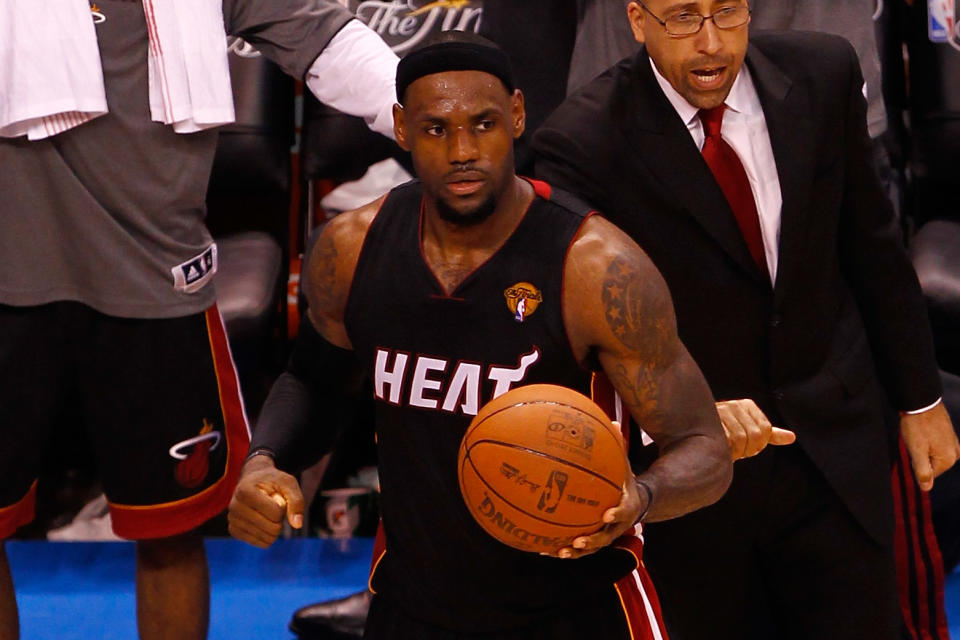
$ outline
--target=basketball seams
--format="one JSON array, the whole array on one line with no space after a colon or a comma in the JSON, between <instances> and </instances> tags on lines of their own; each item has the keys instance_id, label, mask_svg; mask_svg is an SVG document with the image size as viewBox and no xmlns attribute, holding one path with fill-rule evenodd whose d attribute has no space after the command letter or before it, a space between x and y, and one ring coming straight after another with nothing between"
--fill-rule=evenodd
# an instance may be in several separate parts
<instances>
[{"instance_id":1,"label":"basketball seams","mask_svg":"<svg viewBox=\"0 0 960 640\"><path fill-rule=\"evenodd\" d=\"M622 484L618 484L612 480L590 469L547 453L541 452L528 447L497 440L487 439L483 439L470 444L466 451L466 458L470 459L470 451L477 446L483 443L497 445L531 454L535 455L542 458L546 458L552 461L575 469L601 480L617 491L622 491ZM471 460L471 465L476 469Z\"/></svg>"},{"instance_id":2,"label":"basketball seams","mask_svg":"<svg viewBox=\"0 0 960 640\"><path fill-rule=\"evenodd\" d=\"M542 400L526 400L515 402L493 410L485 416L482 409L464 434L464 438L468 437L472 432L488 420L503 412L523 406L540 405L549 405L566 408L588 417L598 424L602 425L605 431L615 437L618 441L622 441L622 435L614 429L608 417L597 407L604 416L602 420L591 412L586 412L583 408L554 400ZM593 401L583 396L592 403Z\"/></svg>"},{"instance_id":3,"label":"basketball seams","mask_svg":"<svg viewBox=\"0 0 960 640\"><path fill-rule=\"evenodd\" d=\"M582 533L589 527L596 526L598 530L603 524L602 519L591 523L579 524L566 524L545 519L527 511L512 502L501 494L488 483L473 463L468 454L464 458L464 463L470 461L470 467L473 471L476 478L504 503L525 516L551 526L562 528L570 528ZM468 509L473 513L473 507L468 503ZM460 477L463 478L462 470L464 465L461 463L461 472Z\"/></svg>"}]
</instances>

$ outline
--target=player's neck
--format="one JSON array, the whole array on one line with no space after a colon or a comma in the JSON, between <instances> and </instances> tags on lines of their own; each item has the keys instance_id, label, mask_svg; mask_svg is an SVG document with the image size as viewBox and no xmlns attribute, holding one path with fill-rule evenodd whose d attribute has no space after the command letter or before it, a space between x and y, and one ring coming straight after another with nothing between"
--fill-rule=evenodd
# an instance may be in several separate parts
<instances>
[{"instance_id":1,"label":"player's neck","mask_svg":"<svg viewBox=\"0 0 960 640\"><path fill-rule=\"evenodd\" d=\"M515 176L510 186L498 201L496 207L489 217L476 225L464 226L442 219L434 207L427 205L424 211L422 243L423 253L428 265L449 292L456 288L460 281L497 251L517 228L534 196L533 188L527 181Z\"/></svg>"}]
</instances>

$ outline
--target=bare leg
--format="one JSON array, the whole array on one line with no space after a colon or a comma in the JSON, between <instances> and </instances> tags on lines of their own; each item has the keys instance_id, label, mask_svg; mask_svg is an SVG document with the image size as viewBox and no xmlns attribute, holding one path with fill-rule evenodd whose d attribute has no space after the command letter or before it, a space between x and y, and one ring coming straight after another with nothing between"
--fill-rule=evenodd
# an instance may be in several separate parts
<instances>
[{"instance_id":1,"label":"bare leg","mask_svg":"<svg viewBox=\"0 0 960 640\"><path fill-rule=\"evenodd\" d=\"M137 541L137 613L139 634L142 640L204 640L207 636L209 620L209 574L202 538L198 533L188 533L176 537L152 540Z\"/></svg>"},{"instance_id":2,"label":"bare leg","mask_svg":"<svg viewBox=\"0 0 960 640\"><path fill-rule=\"evenodd\" d=\"M0 540L0 640L19 640L19 625L17 605L12 578L7 560L4 543Z\"/></svg>"}]
</instances>

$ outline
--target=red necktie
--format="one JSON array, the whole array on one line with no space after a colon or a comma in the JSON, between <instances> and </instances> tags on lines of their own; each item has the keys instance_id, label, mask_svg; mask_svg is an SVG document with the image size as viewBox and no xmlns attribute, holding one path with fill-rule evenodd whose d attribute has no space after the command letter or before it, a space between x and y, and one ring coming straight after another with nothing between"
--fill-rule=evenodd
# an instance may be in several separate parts
<instances>
[{"instance_id":1,"label":"red necktie","mask_svg":"<svg viewBox=\"0 0 960 640\"><path fill-rule=\"evenodd\" d=\"M721 136L721 128L725 105L721 105L712 109L700 110L699 116L704 128L706 136L702 150L702 155L714 176L733 212L751 255L763 274L769 278L757 209L747 175L739 158L734 150Z\"/></svg>"}]
</instances>

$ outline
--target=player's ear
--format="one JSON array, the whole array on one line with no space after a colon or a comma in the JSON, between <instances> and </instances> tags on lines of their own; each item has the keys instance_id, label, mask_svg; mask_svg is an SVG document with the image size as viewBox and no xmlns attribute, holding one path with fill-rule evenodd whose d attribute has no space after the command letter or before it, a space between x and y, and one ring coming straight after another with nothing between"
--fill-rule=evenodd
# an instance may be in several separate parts
<instances>
[{"instance_id":1,"label":"player's ear","mask_svg":"<svg viewBox=\"0 0 960 640\"><path fill-rule=\"evenodd\" d=\"M644 29L646 17L644 9L638 2L632 1L627 4L627 15L635 40L640 43L645 43L645 38Z\"/></svg>"},{"instance_id":2,"label":"player's ear","mask_svg":"<svg viewBox=\"0 0 960 640\"><path fill-rule=\"evenodd\" d=\"M525 129L525 110L523 93L519 89L515 89L511 97L511 115L513 123L513 135L515 139L519 139Z\"/></svg>"},{"instance_id":3,"label":"player's ear","mask_svg":"<svg viewBox=\"0 0 960 640\"><path fill-rule=\"evenodd\" d=\"M405 151L411 151L407 140L407 135L405 119L405 112L403 108L400 104L394 104L393 108L394 126L394 133L397 144Z\"/></svg>"}]
</instances>

